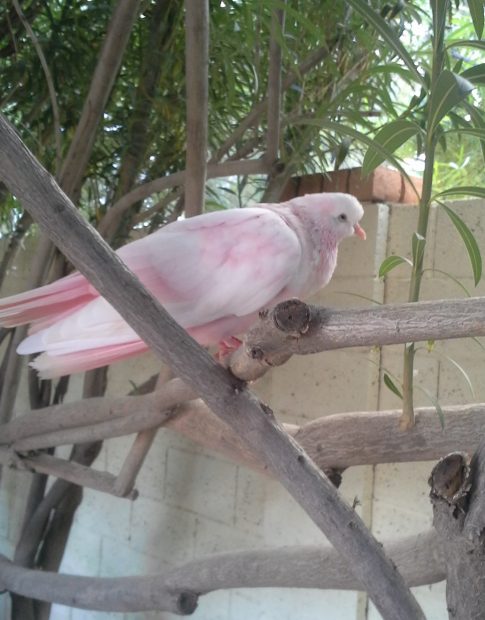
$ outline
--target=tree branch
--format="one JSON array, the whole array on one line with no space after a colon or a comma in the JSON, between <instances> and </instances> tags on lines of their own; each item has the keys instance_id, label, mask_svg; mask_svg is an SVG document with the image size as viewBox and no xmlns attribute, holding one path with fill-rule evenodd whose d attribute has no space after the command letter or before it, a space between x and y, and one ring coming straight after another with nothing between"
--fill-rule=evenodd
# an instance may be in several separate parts
<instances>
[{"instance_id":1,"label":"tree branch","mask_svg":"<svg viewBox=\"0 0 485 620\"><path fill-rule=\"evenodd\" d=\"M344 503L331 483L309 459L303 451L284 431L267 407L263 407L244 385L216 363L214 359L187 334L147 291L110 248L82 217L46 171L38 163L5 120L0 116L0 175L7 186L62 251L137 332L162 360L167 361L175 373L200 393L210 408L242 437L300 504L348 562L355 576L363 584L379 611L389 620L405 618L424 618L422 611L392 564L352 508Z\"/></svg>"},{"instance_id":2,"label":"tree branch","mask_svg":"<svg viewBox=\"0 0 485 620\"><path fill-rule=\"evenodd\" d=\"M187 614L196 607L197 593L204 594L218 589L239 588L278 587L357 590L361 586L350 573L345 562L335 550L327 546L305 546L222 553L192 561L161 574L141 577L97 578L63 575L23 569L13 564L0 554L0 586L5 589L55 603L90 609L106 611L141 611L156 610ZM442 547L438 543L435 532L431 531L416 536L402 539L386 544L386 550L411 587L441 581L445 575ZM181 606L184 596L188 596L192 606Z\"/></svg>"},{"instance_id":3,"label":"tree branch","mask_svg":"<svg viewBox=\"0 0 485 620\"><path fill-rule=\"evenodd\" d=\"M117 219L134 204L146 198L155 193L160 192L178 186L184 185L186 181L186 171L181 171L158 178L137 187L121 198L109 209L98 228L99 233L104 237L105 231L109 230L113 219ZM256 159L253 160L228 161L220 164L209 164L207 167L207 179L238 175L264 174L270 171L268 165L263 159ZM140 213L137 221L145 220L159 210L159 204Z\"/></svg>"},{"instance_id":4,"label":"tree branch","mask_svg":"<svg viewBox=\"0 0 485 620\"><path fill-rule=\"evenodd\" d=\"M209 56L209 5L208 0L185 0L185 13L186 53L185 59L186 77L185 81L186 97L186 121L187 125L186 172L184 197L185 207L185 212L188 218L203 212L204 202L207 160L208 116L208 78Z\"/></svg>"},{"instance_id":5,"label":"tree branch","mask_svg":"<svg viewBox=\"0 0 485 620\"><path fill-rule=\"evenodd\" d=\"M36 35L24 14L17 0L11 0L18 16L21 21L31 40L40 62L44 73L51 103L54 129L54 135L56 151L56 177L59 172L62 160L62 134L59 109L57 100L57 96L52 76L42 48Z\"/></svg>"},{"instance_id":6,"label":"tree branch","mask_svg":"<svg viewBox=\"0 0 485 620\"><path fill-rule=\"evenodd\" d=\"M285 16L285 9L276 9L272 11L271 31L269 53L269 61L268 92L267 96L268 102L268 120L266 157L269 164L273 165L278 158L280 133L281 83L281 74L282 52L278 37L283 37Z\"/></svg>"},{"instance_id":7,"label":"tree branch","mask_svg":"<svg viewBox=\"0 0 485 620\"><path fill-rule=\"evenodd\" d=\"M60 183L66 193L76 202L79 194L84 174L92 149L96 134L96 130L100 121L113 85L123 58L124 51L128 42L132 27L138 12L140 0L118 0L109 24L108 29L84 105L83 110L68 152L62 167L60 177Z\"/></svg>"},{"instance_id":8,"label":"tree branch","mask_svg":"<svg viewBox=\"0 0 485 620\"><path fill-rule=\"evenodd\" d=\"M219 162L242 137L249 128L256 124L259 118L266 112L268 103L267 98L265 98L254 105L250 111L239 123L234 131L218 149L211 159L209 163ZM299 64L295 70L291 72L283 79L282 86L282 92L291 87L296 81L315 67L330 54L326 45L314 51L304 60Z\"/></svg>"},{"instance_id":9,"label":"tree branch","mask_svg":"<svg viewBox=\"0 0 485 620\"><path fill-rule=\"evenodd\" d=\"M485 335L485 298L468 298L453 300L443 300L414 303L381 305L367 308L337 310L308 305L296 299L282 302L269 312L265 311L260 314L262 320L249 331L244 338L244 344L235 351L228 362L232 373L244 380L254 380L266 372L269 367L282 364L293 354L305 355L330 350L361 346L387 345L428 340L442 340Z\"/></svg>"}]
</instances>

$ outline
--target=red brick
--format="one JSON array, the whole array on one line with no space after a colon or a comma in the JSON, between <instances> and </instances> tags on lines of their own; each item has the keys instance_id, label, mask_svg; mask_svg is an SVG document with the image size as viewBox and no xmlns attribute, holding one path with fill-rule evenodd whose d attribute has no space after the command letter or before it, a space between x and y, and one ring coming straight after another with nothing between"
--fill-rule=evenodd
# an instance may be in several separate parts
<instances>
[{"instance_id":1,"label":"red brick","mask_svg":"<svg viewBox=\"0 0 485 620\"><path fill-rule=\"evenodd\" d=\"M292 178L286 186L282 196L282 200L288 200L293 197L309 193L328 192L344 192L352 194L364 202L389 202L409 204L417 204L419 200L408 181L397 171L381 166L374 170L369 176L363 177L360 168L345 169L325 174L315 174ZM422 190L422 179L417 177L411 177L419 194Z\"/></svg>"}]
</instances>

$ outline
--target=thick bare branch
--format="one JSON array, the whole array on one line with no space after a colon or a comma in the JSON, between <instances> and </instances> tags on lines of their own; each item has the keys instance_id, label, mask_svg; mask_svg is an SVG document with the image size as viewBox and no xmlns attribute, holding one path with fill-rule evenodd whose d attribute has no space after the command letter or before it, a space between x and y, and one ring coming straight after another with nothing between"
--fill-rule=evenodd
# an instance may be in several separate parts
<instances>
[{"instance_id":1,"label":"thick bare branch","mask_svg":"<svg viewBox=\"0 0 485 620\"><path fill-rule=\"evenodd\" d=\"M485 563L484 526L483 512L485 489L485 443L483 440L470 463L467 454L455 451L439 461L433 469L429 482L431 489L430 495L433 506L433 523L436 529L438 539L443 548L447 578L446 599L450 618L478 618L482 616L485 603L484 570Z\"/></svg>"},{"instance_id":2,"label":"thick bare branch","mask_svg":"<svg viewBox=\"0 0 485 620\"><path fill-rule=\"evenodd\" d=\"M244 344L234 354L229 361L229 367L236 376L245 380L254 380L266 372L268 368L285 362L291 354L309 354L323 351L350 347L384 345L431 340L451 339L485 335L485 298L452 299L415 303L385 305L359 309L329 309L308 305L298 300L282 302L269 312L262 313L262 320L247 333Z\"/></svg>"},{"instance_id":3,"label":"thick bare branch","mask_svg":"<svg viewBox=\"0 0 485 620\"><path fill-rule=\"evenodd\" d=\"M43 409L18 417L9 424L0 427L0 441L4 444L13 444L13 449L23 445L21 440L30 441L32 447L59 445L81 440L102 439L118 436L126 431L133 432L166 426L180 432L195 442L260 471L267 471L263 462L255 456L228 426L219 420L201 400L180 403L176 409L176 415L167 411L178 403L194 396L194 392L177 379L166 384L164 390L147 395L120 398L90 399ZM444 430L433 407L416 410L417 425L407 433L396 433L400 411L355 412L322 417L302 426L284 424L285 430L293 436L321 469L344 468L351 466L389 462L407 462L438 459L452 450L474 451L478 444L485 418L485 404L443 407Z\"/></svg>"},{"instance_id":4,"label":"thick bare branch","mask_svg":"<svg viewBox=\"0 0 485 620\"><path fill-rule=\"evenodd\" d=\"M282 9L275 9L272 14L271 32L269 54L269 62L268 91L267 95L268 101L268 116L267 139L266 158L271 165L277 160L279 151L280 127L281 97L281 73L282 53L281 46L279 42L279 36L283 36L285 16L285 11Z\"/></svg>"},{"instance_id":5,"label":"thick bare branch","mask_svg":"<svg viewBox=\"0 0 485 620\"><path fill-rule=\"evenodd\" d=\"M207 162L208 116L208 77L209 55L209 5L208 0L185 0L185 15L186 55L185 59L186 77L185 83L186 93L186 115L187 131L185 194L185 212L188 217L196 215L203 212Z\"/></svg>"},{"instance_id":6,"label":"thick bare branch","mask_svg":"<svg viewBox=\"0 0 485 620\"><path fill-rule=\"evenodd\" d=\"M165 386L163 391L159 391L139 396L117 397L101 397L84 399L76 402L50 406L36 411L34 415L28 414L19 416L6 425L0 425L0 444L12 444L22 439L46 434L59 430L65 431L74 428L87 427L135 415L137 411L153 415L153 427L157 424L156 418L166 410L186 400L190 400L196 396L194 391L178 379L174 379Z\"/></svg>"},{"instance_id":7,"label":"thick bare branch","mask_svg":"<svg viewBox=\"0 0 485 620\"><path fill-rule=\"evenodd\" d=\"M112 220L116 220L135 203L146 198L155 193L160 192L175 187L183 185L186 179L186 171L180 171L159 178L141 185L137 187L121 198L109 209L98 229L101 235L105 236L105 231L109 230L112 224ZM269 171L268 165L263 159L257 159L253 160L228 161L221 164L209 164L207 167L207 179L238 175L264 174ZM147 220L151 215L159 210L159 204L141 213L137 221Z\"/></svg>"},{"instance_id":8,"label":"thick bare branch","mask_svg":"<svg viewBox=\"0 0 485 620\"><path fill-rule=\"evenodd\" d=\"M139 431L135 439L116 479L114 487L115 493L120 496L125 496L133 490L137 476L150 449L156 436L158 428L151 428L140 432ZM173 377L169 367L163 366L157 380L156 389L158 391Z\"/></svg>"},{"instance_id":9,"label":"thick bare branch","mask_svg":"<svg viewBox=\"0 0 485 620\"><path fill-rule=\"evenodd\" d=\"M192 607L180 604L187 595L194 608L197 599L194 593L205 594L215 590L233 588L279 587L333 589L359 589L360 585L351 574L339 554L330 547L306 546L223 553L190 562L161 574L141 577L105 578L78 577L23 569L13 564L0 554L0 586L11 591L58 603L77 607L110 611L131 611L162 610L188 614ZM433 531L389 543L386 550L411 587L441 581L445 575L442 549Z\"/></svg>"},{"instance_id":10,"label":"thick bare branch","mask_svg":"<svg viewBox=\"0 0 485 620\"><path fill-rule=\"evenodd\" d=\"M76 210L51 177L38 163L6 121L0 116L0 174L6 185L63 252L162 359L170 365L174 372L201 394L208 406L241 436L301 505L347 561L357 579L363 584L379 611L390 620L424 617L420 608L399 574L352 508L344 503L331 483L284 430L267 407L262 406L243 384L220 366L203 348L196 344L148 292L117 256Z\"/></svg>"},{"instance_id":11,"label":"thick bare branch","mask_svg":"<svg viewBox=\"0 0 485 620\"><path fill-rule=\"evenodd\" d=\"M4 448L0 448L0 463L9 466L16 465L20 468L57 477L77 485L86 487L110 494L114 494L113 488L115 477L111 474L104 472L94 470L90 467L74 462L68 461L42 453L19 457L18 455L12 455L12 452Z\"/></svg>"}]
</instances>

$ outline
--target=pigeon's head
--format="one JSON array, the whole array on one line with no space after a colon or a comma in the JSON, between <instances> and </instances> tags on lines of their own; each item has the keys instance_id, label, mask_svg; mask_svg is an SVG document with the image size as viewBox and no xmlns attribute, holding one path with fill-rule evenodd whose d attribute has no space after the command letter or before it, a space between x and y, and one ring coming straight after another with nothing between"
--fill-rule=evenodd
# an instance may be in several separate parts
<instances>
[{"instance_id":1,"label":"pigeon's head","mask_svg":"<svg viewBox=\"0 0 485 620\"><path fill-rule=\"evenodd\" d=\"M337 243L346 237L356 235L365 241L366 233L359 223L364 213L363 207L357 199L349 194L341 193L329 193L310 194L294 199L290 202L298 203L297 207L302 208L309 214L312 220L330 233Z\"/></svg>"},{"instance_id":2,"label":"pigeon's head","mask_svg":"<svg viewBox=\"0 0 485 620\"><path fill-rule=\"evenodd\" d=\"M348 194L338 193L328 194L333 197L328 206L329 214L332 223L335 228L336 236L339 240L349 236L356 235L364 241L366 238L366 233L359 223L364 213L362 205L355 197Z\"/></svg>"}]
</instances>

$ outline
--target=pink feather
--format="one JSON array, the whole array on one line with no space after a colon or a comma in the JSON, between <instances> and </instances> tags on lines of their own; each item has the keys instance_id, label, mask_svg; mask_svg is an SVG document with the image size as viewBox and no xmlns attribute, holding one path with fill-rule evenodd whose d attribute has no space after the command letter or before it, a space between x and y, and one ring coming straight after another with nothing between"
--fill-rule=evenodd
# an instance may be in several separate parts
<instances>
[{"instance_id":1,"label":"pink feather","mask_svg":"<svg viewBox=\"0 0 485 620\"><path fill-rule=\"evenodd\" d=\"M202 345L212 345L246 331L257 319L259 310L291 297L306 297L328 284L336 265L338 243L345 237L355 234L365 239L365 234L359 223L363 213L361 204L350 195L326 193L303 196L278 205L263 204L248 208L214 212L175 222L144 238L133 242L118 250L119 256L179 323ZM0 324L9 327L31 322L29 335L17 348L20 354L43 353L31 364L46 378L96 368L147 350L147 346L107 301L103 299L84 277L77 272L48 285L0 300Z\"/></svg>"}]
</instances>

